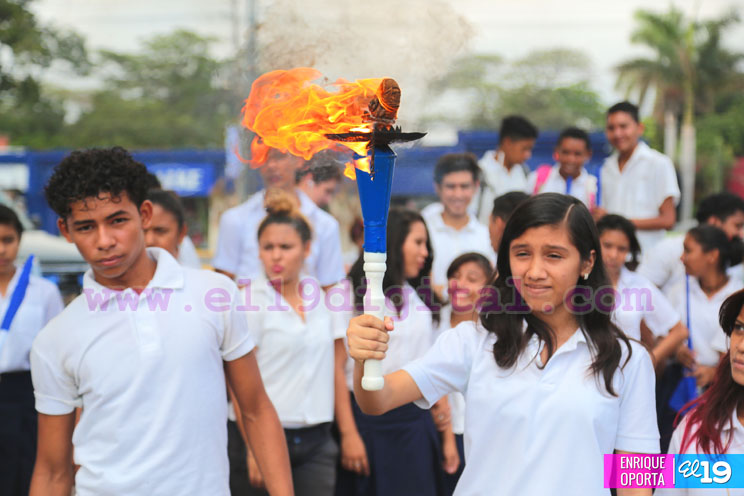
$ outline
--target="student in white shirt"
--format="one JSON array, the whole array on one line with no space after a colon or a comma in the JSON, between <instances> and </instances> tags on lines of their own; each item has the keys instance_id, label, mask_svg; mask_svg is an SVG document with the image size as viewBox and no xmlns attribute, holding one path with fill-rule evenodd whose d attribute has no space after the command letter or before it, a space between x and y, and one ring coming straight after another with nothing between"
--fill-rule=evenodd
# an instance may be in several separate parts
<instances>
[{"instance_id":1,"label":"student in white shirt","mask_svg":"<svg viewBox=\"0 0 744 496\"><path fill-rule=\"evenodd\" d=\"M381 417L366 415L360 410L356 400L351 399L356 426L364 441L369 467L369 476L340 471L336 494L342 496L404 495L415 494L435 495L441 492L441 449L437 428L446 432L449 421L446 399L430 412L404 402ZM433 343L439 318L440 301L426 281L432 265L432 252L425 223L419 213L408 209L394 208L389 211L387 230L387 266L382 285L386 298L386 312L395 322L400 333L391 338L395 345L382 363L383 374L387 374L424 355ZM349 273L356 309L361 313L366 286L363 269L363 261L360 257Z\"/></svg>"},{"instance_id":2,"label":"student in white shirt","mask_svg":"<svg viewBox=\"0 0 744 496\"><path fill-rule=\"evenodd\" d=\"M438 334L455 327L462 322L469 321L476 322L478 318L480 301L484 298L483 289L493 278L493 267L490 261L480 253L470 252L458 256L450 265L447 272L449 303L442 308ZM451 447L447 436L443 436L443 445L445 477L445 495L452 495L464 468L464 446L465 400L461 393L455 392L448 395L452 418L451 427L455 437L456 448Z\"/></svg>"},{"instance_id":3,"label":"student in white shirt","mask_svg":"<svg viewBox=\"0 0 744 496\"><path fill-rule=\"evenodd\" d=\"M176 203L157 192L154 197L149 199L153 201L154 207L153 227L148 232L148 246L158 246L169 251L183 266L196 269L202 269L202 264L193 242L188 234L188 227L185 221L185 214L179 198L175 192L167 192L175 199ZM161 183L155 174L147 172L148 191L163 191ZM173 238L178 238L178 242L173 250ZM161 203L157 204L153 198L160 199ZM175 217L178 226L174 226L174 219L171 215Z\"/></svg>"},{"instance_id":4,"label":"student in white shirt","mask_svg":"<svg viewBox=\"0 0 744 496\"><path fill-rule=\"evenodd\" d=\"M707 386L711 381L720 358L724 351L718 319L718 309L726 298L743 287L744 282L731 278L726 271L733 255L731 243L721 229L711 225L702 225L689 230L685 237L683 253L681 259L685 267L689 282L689 292L684 281L670 292L670 300L681 315L686 315L687 325L692 338L692 351L684 344L678 348L677 359L686 367L692 370L700 388Z\"/></svg>"},{"instance_id":5,"label":"student in white shirt","mask_svg":"<svg viewBox=\"0 0 744 496\"><path fill-rule=\"evenodd\" d=\"M674 431L669 449L669 454L744 454L744 291L740 290L727 298L721 306L719 325L729 342L724 356L716 368L715 374L709 388L702 395L695 399L689 411ZM662 496L694 496L719 495L740 496L744 495L744 489L686 489L658 489L655 494Z\"/></svg>"},{"instance_id":6,"label":"student in white shirt","mask_svg":"<svg viewBox=\"0 0 744 496\"><path fill-rule=\"evenodd\" d=\"M638 107L628 102L621 102L609 108L606 121L606 135L615 152L605 160L600 172L600 193L599 204L594 213L596 220L608 213L621 215L631 220L636 227L643 252L648 254L655 244L662 240L666 230L671 229L676 221L675 205L679 202L680 192L673 163L669 158L640 141L645 128L639 119Z\"/></svg>"},{"instance_id":7,"label":"student in white shirt","mask_svg":"<svg viewBox=\"0 0 744 496\"><path fill-rule=\"evenodd\" d=\"M586 171L583 166L591 157L591 143L588 135L584 130L574 127L565 128L560 134L554 152L554 158L558 164L552 166L548 165L543 165L529 175L525 192L529 194L536 194L550 192L571 195L582 201L590 210L596 206L597 178Z\"/></svg>"},{"instance_id":8,"label":"student in white shirt","mask_svg":"<svg viewBox=\"0 0 744 496\"><path fill-rule=\"evenodd\" d=\"M504 229L512 213L520 203L529 198L529 195L520 191L513 191L500 196L494 200L489 218L488 228L490 241L493 252L497 255Z\"/></svg>"},{"instance_id":9,"label":"student in white shirt","mask_svg":"<svg viewBox=\"0 0 744 496\"><path fill-rule=\"evenodd\" d=\"M683 252L684 234L668 236L654 246L652 250L644 255L638 271L666 293L684 281L685 270L680 258ZM695 214L699 225L709 224L722 229L730 240L737 243L741 241L744 230L744 199L735 194L728 192L722 192L709 195L702 199ZM730 275L744 281L743 267L740 262L728 269Z\"/></svg>"},{"instance_id":10,"label":"student in white shirt","mask_svg":"<svg viewBox=\"0 0 744 496\"><path fill-rule=\"evenodd\" d=\"M597 222L602 250L602 258L615 292L615 303L612 312L613 321L628 336L638 340L643 340L651 349L655 364L663 363L667 358L674 355L679 345L685 342L688 336L687 330L681 321L679 315L659 289L641 275L633 271L640 254L640 247L633 224L622 216L608 214Z\"/></svg>"},{"instance_id":11,"label":"student in white shirt","mask_svg":"<svg viewBox=\"0 0 744 496\"><path fill-rule=\"evenodd\" d=\"M146 167L133 159L125 149L119 147L72 152L56 167L45 189L47 201L59 217L57 226L68 241L73 242L91 268L85 275L83 293L39 333L31 350L31 369L39 421L39 443L30 496L69 496L74 482L77 496L97 494L229 494L226 423L228 384L240 404L246 429L272 494L292 495L291 477L285 441L277 415L263 388L246 319L238 311L238 288L228 279L212 272L182 268L166 250L145 247L144 232L152 218L152 203L147 200ZM81 411L78 423L75 418L75 408Z\"/></svg>"},{"instance_id":12,"label":"student in white shirt","mask_svg":"<svg viewBox=\"0 0 744 496\"><path fill-rule=\"evenodd\" d=\"M479 194L474 197L471 208L480 222L487 224L494 199L503 194L512 191L525 191L527 177L525 162L530 158L538 133L537 128L524 117L516 115L506 116L502 121L499 133L499 141L497 149L487 151L479 161L479 166L481 170L481 181Z\"/></svg>"},{"instance_id":13,"label":"student in white shirt","mask_svg":"<svg viewBox=\"0 0 744 496\"><path fill-rule=\"evenodd\" d=\"M266 189L279 188L294 196L300 205L300 210L311 223L314 235L310 254L306 260L306 270L309 275L316 277L324 288L329 287L341 280L344 276L338 221L317 206L306 194L295 186L296 174L302 164L302 159L287 153L283 154L277 150L269 149L267 162L258 169L263 181L265 189L256 193L245 202L224 212L220 220L218 241L213 265L216 270L236 280L240 286L246 285L251 278L261 274L262 269L257 256L258 247L255 235L259 224L266 214L263 207Z\"/></svg>"},{"instance_id":14,"label":"student in white shirt","mask_svg":"<svg viewBox=\"0 0 744 496\"><path fill-rule=\"evenodd\" d=\"M350 356L355 359L354 390L361 409L371 414L380 414L413 400L423 408L452 391L465 393L465 468L455 494L532 495L557 494L606 495L611 492L603 487L603 455L612 452L653 453L660 451L654 408L654 376L651 358L642 345L628 339L610 320L610 314L586 305L587 301L570 297L581 283L595 292L610 284L601 261L597 259L600 248L596 227L588 210L579 200L568 196L548 193L525 200L511 216L502 238L492 299L482 307L480 323L464 322L440 336L426 356L387 376L381 391L364 391L361 386L362 362L367 359L383 359L393 348L394 325L389 319L384 322L369 315L353 318L347 333ZM617 490L618 495L637 494L650 496L651 490Z\"/></svg>"},{"instance_id":15,"label":"student in white shirt","mask_svg":"<svg viewBox=\"0 0 744 496\"><path fill-rule=\"evenodd\" d=\"M183 208L177 195L173 192L158 189L148 190L147 197L153 205L153 215L149 226L145 230L145 242L148 247L158 247L166 250L179 261L180 247L187 233Z\"/></svg>"},{"instance_id":16,"label":"student in white shirt","mask_svg":"<svg viewBox=\"0 0 744 496\"><path fill-rule=\"evenodd\" d=\"M437 162L434 171L434 187L443 207L441 212L428 215L422 212L430 235L434 256L432 271L432 284L441 296L447 283L447 270L451 262L462 253L471 252L479 252L495 263L494 254L490 245L488 228L468 212L468 207L479 186L479 169L475 157L468 153L453 153L443 155Z\"/></svg>"},{"instance_id":17,"label":"student in white shirt","mask_svg":"<svg viewBox=\"0 0 744 496\"><path fill-rule=\"evenodd\" d=\"M0 461L0 493L10 496L27 496L33 470L37 438L37 422L30 370L29 355L32 343L40 329L64 309L59 289L51 282L31 274L31 264L18 268L15 264L23 229L22 225L14 211L5 205L0 205Z\"/></svg>"},{"instance_id":18,"label":"student in white shirt","mask_svg":"<svg viewBox=\"0 0 744 496\"><path fill-rule=\"evenodd\" d=\"M258 228L259 257L265 273L242 290L242 299L257 309L245 315L256 339L256 358L267 393L275 407L287 439L295 494L299 496L305 495L332 496L335 488L338 447L331 435L331 423L334 418L334 388L338 386L347 399L344 405L350 418L351 411L347 393L343 366L346 356L343 340L344 328L335 325L333 316L327 307L317 280L302 275L303 263L310 250L312 234L309 223L296 208L291 197L280 190L269 190L266 196L266 216ZM253 485L262 488L263 482L252 451L248 449L248 474ZM239 494L267 494L264 490L255 488ZM238 427L243 432L239 408L236 408Z\"/></svg>"}]
</instances>

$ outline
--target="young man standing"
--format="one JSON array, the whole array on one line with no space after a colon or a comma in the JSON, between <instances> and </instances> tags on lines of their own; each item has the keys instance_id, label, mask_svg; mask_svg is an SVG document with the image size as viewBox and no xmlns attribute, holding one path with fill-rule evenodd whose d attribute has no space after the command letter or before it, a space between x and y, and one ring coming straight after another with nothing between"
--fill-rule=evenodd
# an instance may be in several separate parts
<instances>
[{"instance_id":1,"label":"young man standing","mask_svg":"<svg viewBox=\"0 0 744 496\"><path fill-rule=\"evenodd\" d=\"M644 126L639 120L638 107L628 102L622 102L611 106L607 113L606 135L615 152L606 159L600 174L601 191L600 206L593 211L596 220L608 213L619 214L631 220L636 227L638 239L644 253L648 253L654 245L663 239L666 230L671 229L676 221L675 206L681 197L672 160L661 153L652 149L640 139L644 131Z\"/></svg>"},{"instance_id":2,"label":"young man standing","mask_svg":"<svg viewBox=\"0 0 744 496\"><path fill-rule=\"evenodd\" d=\"M69 496L74 481L77 495L122 494L172 495L177 494L229 495L226 422L227 416L226 381L240 403L251 444L272 494L293 494L284 432L262 385L245 316L239 312L238 289L232 281L213 272L183 268L166 250L145 247L144 230L150 224L153 204L146 199L146 169L121 148L117 149L74 151L57 166L46 188L47 201L59 216L59 230L79 251L91 268L84 276L84 292L42 330L31 348L31 368L39 420L39 440L36 464L31 485L31 496ZM75 408L81 412L77 425ZM73 464L80 467L73 476Z\"/></svg>"},{"instance_id":3,"label":"young man standing","mask_svg":"<svg viewBox=\"0 0 744 496\"><path fill-rule=\"evenodd\" d=\"M467 252L479 252L495 263L494 254L490 248L488 229L473 216L468 213L468 207L479 186L479 171L477 161L471 153L453 153L442 156L435 165L434 176L435 189L443 208L441 212L430 210L422 212L428 228L434 254L432 270L432 283L439 293L447 286L446 272L451 262L458 256Z\"/></svg>"},{"instance_id":4,"label":"young man standing","mask_svg":"<svg viewBox=\"0 0 744 496\"><path fill-rule=\"evenodd\" d=\"M486 152L479 162L479 166L481 170L481 182L480 194L475 197L471 207L482 224L488 223L490 212L495 198L510 191L525 191L527 179L525 162L530 158L539 131L532 123L522 116L513 115L505 117L502 121L499 133L499 142L498 149Z\"/></svg>"},{"instance_id":5,"label":"young man standing","mask_svg":"<svg viewBox=\"0 0 744 496\"><path fill-rule=\"evenodd\" d=\"M584 130L574 127L570 127L563 130L559 136L554 153L554 158L558 164L553 166L547 165L542 165L528 176L526 194L535 194L551 192L574 196L580 200L589 208L596 207L597 178L585 171L584 166L591 156L591 145L589 136Z\"/></svg>"},{"instance_id":6,"label":"young man standing","mask_svg":"<svg viewBox=\"0 0 744 496\"><path fill-rule=\"evenodd\" d=\"M296 174L304 162L301 158L271 148L267 162L258 169L264 184L264 189L256 193L245 202L224 212L220 220L218 241L213 265L216 270L244 285L247 280L256 276L263 270L258 257L257 228L266 215L264 200L266 190L273 188L282 189L297 199L301 211L311 224L313 235L310 254L306 261L305 269L309 275L315 277L323 288L328 288L345 277L342 256L338 221L320 208L301 190L296 187Z\"/></svg>"}]
</instances>

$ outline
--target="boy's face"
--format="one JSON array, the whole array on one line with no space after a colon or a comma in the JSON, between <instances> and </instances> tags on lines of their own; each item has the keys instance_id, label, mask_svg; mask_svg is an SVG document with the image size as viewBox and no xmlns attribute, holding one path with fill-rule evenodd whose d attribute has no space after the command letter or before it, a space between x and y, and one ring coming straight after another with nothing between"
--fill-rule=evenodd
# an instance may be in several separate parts
<instances>
[{"instance_id":1,"label":"boy's face","mask_svg":"<svg viewBox=\"0 0 744 496\"><path fill-rule=\"evenodd\" d=\"M606 127L606 136L611 145L621 154L629 153L633 151L644 131L643 124L636 122L628 112L618 111L607 116Z\"/></svg>"},{"instance_id":2,"label":"boy's face","mask_svg":"<svg viewBox=\"0 0 744 496\"><path fill-rule=\"evenodd\" d=\"M478 183L474 180L472 172L467 171L457 171L445 175L442 179L441 184L435 184L436 192L440 199L446 212L452 216L459 217L466 215L468 207L477 189Z\"/></svg>"},{"instance_id":3,"label":"boy's face","mask_svg":"<svg viewBox=\"0 0 744 496\"><path fill-rule=\"evenodd\" d=\"M14 227L8 224L0 224L0 273L9 273L15 270L14 262L18 254L20 243L20 237Z\"/></svg>"},{"instance_id":4,"label":"boy's face","mask_svg":"<svg viewBox=\"0 0 744 496\"><path fill-rule=\"evenodd\" d=\"M123 277L142 254L145 247L144 229L149 227L152 216L152 203L148 200L144 201L139 210L125 192L112 197L110 193L102 192L99 198L90 197L72 204L70 213L66 219L58 218L58 227L67 240L75 244L79 252L95 273L96 279L100 282L108 280L115 281Z\"/></svg>"},{"instance_id":5,"label":"boy's face","mask_svg":"<svg viewBox=\"0 0 744 496\"><path fill-rule=\"evenodd\" d=\"M535 139L513 139L509 137L505 137L500 144L500 149L504 154L504 158L505 166L509 167L516 164L524 164L531 156L533 148L535 144Z\"/></svg>"},{"instance_id":6,"label":"boy's face","mask_svg":"<svg viewBox=\"0 0 744 496\"><path fill-rule=\"evenodd\" d=\"M186 232L186 226L179 228L178 221L175 215L158 204L153 204L153 212L150 226L145 231L145 236L146 246L151 247L158 247L167 250L174 258L178 258L180 244L184 239Z\"/></svg>"},{"instance_id":7,"label":"boy's face","mask_svg":"<svg viewBox=\"0 0 744 496\"><path fill-rule=\"evenodd\" d=\"M292 155L288 153L284 154L277 152L270 152L267 162L259 168L259 172L262 178L265 189L278 188L287 191L292 191L295 186L296 173L303 162L302 158Z\"/></svg>"},{"instance_id":8,"label":"boy's face","mask_svg":"<svg viewBox=\"0 0 744 496\"><path fill-rule=\"evenodd\" d=\"M590 157L591 153L583 140L571 137L565 137L560 142L556 148L554 157L559 164L561 173L564 175L575 176L579 174L584 165Z\"/></svg>"},{"instance_id":9,"label":"boy's face","mask_svg":"<svg viewBox=\"0 0 744 496\"><path fill-rule=\"evenodd\" d=\"M744 212L737 210L735 212L727 217L723 220L713 216L708 219L708 223L722 229L726 234L729 239L739 238L739 239L743 238L742 233L744 229Z\"/></svg>"}]
</instances>

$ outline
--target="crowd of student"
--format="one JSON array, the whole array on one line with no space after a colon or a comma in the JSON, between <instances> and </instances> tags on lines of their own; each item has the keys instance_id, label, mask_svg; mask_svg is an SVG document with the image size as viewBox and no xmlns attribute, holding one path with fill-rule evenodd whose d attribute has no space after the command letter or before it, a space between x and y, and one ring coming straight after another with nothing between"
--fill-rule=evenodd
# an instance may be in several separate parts
<instances>
[{"instance_id":1,"label":"crowd of student","mask_svg":"<svg viewBox=\"0 0 744 496\"><path fill-rule=\"evenodd\" d=\"M64 309L57 287L14 264L23 230L12 210L0 206L0 460L0 487L3 494L62 495L114 494L357 495L603 494L604 453L713 452L741 453L744 446L744 276L741 263L744 199L720 192L702 200L697 212L698 225L683 235L670 235L680 194L671 160L643 144L637 107L624 101L608 109L606 134L614 149L596 178L583 169L592 152L587 132L570 126L561 133L555 146L555 164L525 169L538 131L525 117L504 118L497 147L480 158L464 153L442 155L434 167L433 179L438 200L420 211L394 206L388 217L384 321L363 313L366 289L363 254L345 264L338 221L324 210L340 178L338 167L323 153L309 162L273 149L260 172L265 188L222 215L213 272L196 268L180 202L122 148L73 152L58 165L46 188L47 201L59 216L59 229L90 265L81 294ZM384 389L366 392L361 386L362 361L383 358ZM692 375L699 398L677 426L679 386ZM357 224L351 229L357 243L363 234Z\"/></svg>"}]
</instances>

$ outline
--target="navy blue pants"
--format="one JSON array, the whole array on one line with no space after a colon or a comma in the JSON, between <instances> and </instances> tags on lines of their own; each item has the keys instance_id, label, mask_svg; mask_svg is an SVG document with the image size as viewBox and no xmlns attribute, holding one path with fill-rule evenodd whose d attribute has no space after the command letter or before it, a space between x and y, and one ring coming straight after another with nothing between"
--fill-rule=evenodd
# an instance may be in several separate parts
<instances>
[{"instance_id":1,"label":"navy blue pants","mask_svg":"<svg viewBox=\"0 0 744 496\"><path fill-rule=\"evenodd\" d=\"M35 461L37 436L37 416L34 405L34 398L30 372L3 373L0 377L0 493L4 496L27 496L28 494Z\"/></svg>"},{"instance_id":2,"label":"navy blue pants","mask_svg":"<svg viewBox=\"0 0 744 496\"><path fill-rule=\"evenodd\" d=\"M366 477L340 469L336 489L336 496L443 496L443 471L441 467L441 451L439 437L429 410L423 410L412 404L405 405L380 416L370 416L362 413L352 394L352 407L358 430L365 444L370 467L370 476Z\"/></svg>"}]
</instances>

